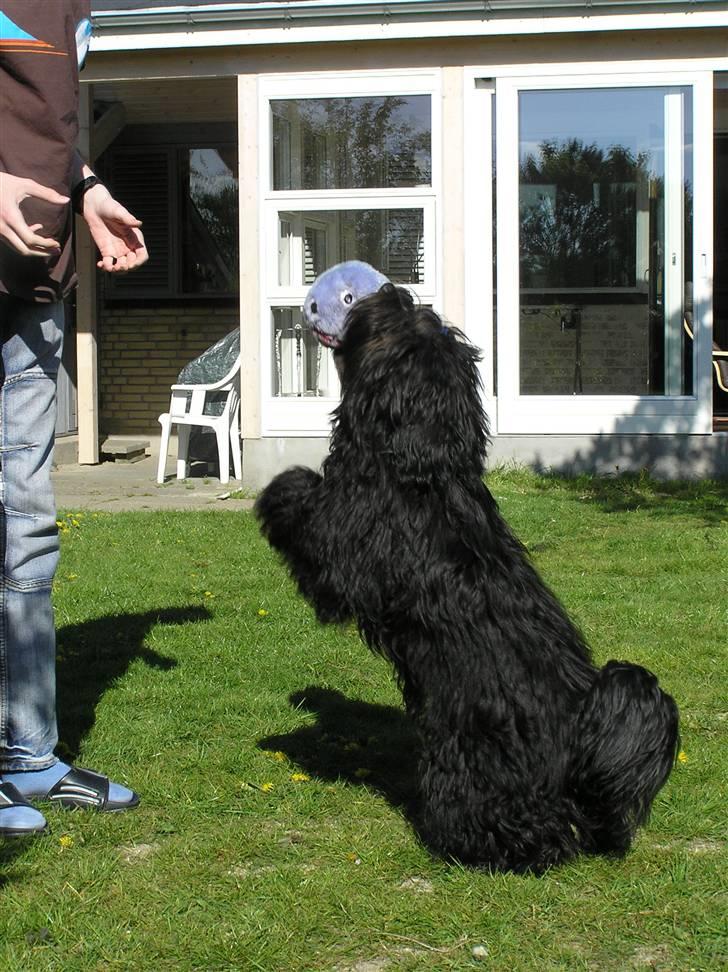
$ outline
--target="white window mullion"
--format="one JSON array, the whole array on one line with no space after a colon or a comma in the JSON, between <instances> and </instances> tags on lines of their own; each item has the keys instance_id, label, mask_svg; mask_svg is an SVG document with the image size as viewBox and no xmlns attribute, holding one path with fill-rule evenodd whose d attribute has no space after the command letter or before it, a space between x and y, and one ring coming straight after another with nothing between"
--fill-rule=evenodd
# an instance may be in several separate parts
<instances>
[{"instance_id":1,"label":"white window mullion","mask_svg":"<svg viewBox=\"0 0 728 972\"><path fill-rule=\"evenodd\" d=\"M499 431L501 427L501 411L503 402L513 403L519 397L519 347L520 337L518 324L520 311L519 288L519 228L518 87L511 80L499 80L496 87L497 205L497 326L498 330L497 353L497 371L499 410Z\"/></svg>"},{"instance_id":2,"label":"white window mullion","mask_svg":"<svg viewBox=\"0 0 728 972\"><path fill-rule=\"evenodd\" d=\"M466 163L464 248L465 308L464 329L470 340L483 351L480 367L486 408L491 426L495 427L497 421L494 374L493 257L494 202L492 190L494 105L495 83L481 78L478 69L466 69L465 83L463 128L465 141L464 152ZM471 165L474 170L472 179L468 170ZM478 260L471 259L474 253L478 254Z\"/></svg>"},{"instance_id":3,"label":"white window mullion","mask_svg":"<svg viewBox=\"0 0 728 972\"><path fill-rule=\"evenodd\" d=\"M665 253L664 310L665 323L664 345L665 395L680 395L682 391L683 357L684 255L684 180L685 176L683 163L684 119L683 94L679 90L666 92L665 99Z\"/></svg>"}]
</instances>

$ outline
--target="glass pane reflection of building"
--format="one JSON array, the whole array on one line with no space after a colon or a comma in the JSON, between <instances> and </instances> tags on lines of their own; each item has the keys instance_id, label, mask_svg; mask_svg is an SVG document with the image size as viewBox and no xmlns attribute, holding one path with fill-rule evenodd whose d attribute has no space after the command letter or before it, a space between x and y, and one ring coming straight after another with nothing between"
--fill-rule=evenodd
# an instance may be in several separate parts
<instances>
[{"instance_id":1,"label":"glass pane reflection of building","mask_svg":"<svg viewBox=\"0 0 728 972\"><path fill-rule=\"evenodd\" d=\"M406 209L383 209L295 212L279 213L279 285L288 286L300 284L310 285L318 274L336 263L355 259L370 263L394 282L405 284L422 284L425 278L424 251L424 217L422 208Z\"/></svg>"}]
</instances>

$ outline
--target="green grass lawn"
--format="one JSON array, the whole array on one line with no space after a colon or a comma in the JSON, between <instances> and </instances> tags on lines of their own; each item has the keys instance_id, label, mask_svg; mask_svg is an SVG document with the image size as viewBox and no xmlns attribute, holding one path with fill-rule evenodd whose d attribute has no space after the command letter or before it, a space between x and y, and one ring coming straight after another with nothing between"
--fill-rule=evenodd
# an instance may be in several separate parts
<instances>
[{"instance_id":1,"label":"green grass lawn","mask_svg":"<svg viewBox=\"0 0 728 972\"><path fill-rule=\"evenodd\" d=\"M538 879L476 872L432 859L417 842L407 818L413 796L415 739L403 716L399 694L386 663L366 652L353 629L321 629L245 512L62 514L62 559L56 585L62 751L137 788L144 800L137 812L113 816L48 810L51 837L0 846L0 968L7 970L264 970L268 972L487 969L500 970L726 969L727 774L728 484L665 486L642 480L551 480L516 472L492 474L489 485L541 570L585 631L599 661L622 656L653 669L681 706L684 757L656 801L650 823L625 861L584 858Z\"/></svg>"}]
</instances>

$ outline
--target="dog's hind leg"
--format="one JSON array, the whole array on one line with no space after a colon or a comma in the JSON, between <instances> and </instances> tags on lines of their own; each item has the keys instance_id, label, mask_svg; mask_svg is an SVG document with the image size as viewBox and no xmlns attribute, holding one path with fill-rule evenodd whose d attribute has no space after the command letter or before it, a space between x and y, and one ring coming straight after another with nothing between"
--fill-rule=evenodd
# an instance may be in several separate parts
<instances>
[{"instance_id":1,"label":"dog's hind leg","mask_svg":"<svg viewBox=\"0 0 728 972\"><path fill-rule=\"evenodd\" d=\"M575 724L572 762L567 777L567 795L572 798L584 816L579 828L585 851L623 855L630 847L636 828L646 820L655 796L665 782L673 766L679 741L677 707L672 698L661 690L654 675L639 666L623 662L610 661L597 675Z\"/></svg>"},{"instance_id":2,"label":"dog's hind leg","mask_svg":"<svg viewBox=\"0 0 728 972\"><path fill-rule=\"evenodd\" d=\"M441 856L454 858L464 864L493 870L540 874L573 858L581 848L573 823L574 809L552 787L547 775L533 767L525 778L520 772L513 774L510 756L496 746L484 745L470 737L448 736L425 744L421 765L422 803L418 832L426 845Z\"/></svg>"}]
</instances>

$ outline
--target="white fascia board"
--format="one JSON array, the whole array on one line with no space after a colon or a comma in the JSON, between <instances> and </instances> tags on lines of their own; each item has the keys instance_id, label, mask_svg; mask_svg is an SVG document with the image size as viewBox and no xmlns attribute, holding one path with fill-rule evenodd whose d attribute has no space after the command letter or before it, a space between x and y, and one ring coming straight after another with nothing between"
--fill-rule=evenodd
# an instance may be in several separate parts
<instances>
[{"instance_id":1,"label":"white fascia board","mask_svg":"<svg viewBox=\"0 0 728 972\"><path fill-rule=\"evenodd\" d=\"M668 13L634 14L508 19L491 19L483 18L451 21L431 20L424 15L414 21L398 22L388 19L378 23L321 24L303 26L290 20L286 26L235 27L214 29L199 25L195 28L155 32L138 27L135 32L123 33L123 26L106 27L103 15L95 17L96 33L92 40L92 51L103 52L272 45L450 38L484 38L500 36L686 29L728 27L728 14L724 11L697 11L692 13Z\"/></svg>"}]
</instances>

